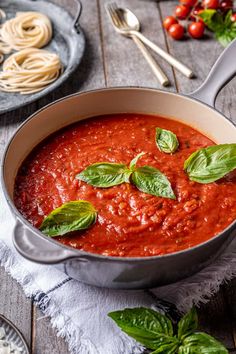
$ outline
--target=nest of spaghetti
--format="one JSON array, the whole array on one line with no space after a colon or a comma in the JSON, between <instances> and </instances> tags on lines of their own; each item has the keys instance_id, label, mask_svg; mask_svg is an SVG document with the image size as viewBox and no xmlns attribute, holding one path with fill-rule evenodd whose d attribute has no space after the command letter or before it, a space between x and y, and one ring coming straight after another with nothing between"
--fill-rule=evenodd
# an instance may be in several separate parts
<instances>
[{"instance_id":1,"label":"nest of spaghetti","mask_svg":"<svg viewBox=\"0 0 236 354\"><path fill-rule=\"evenodd\" d=\"M25 12L21 13L17 13L15 17L6 21L1 25L0 32L0 62L3 61L2 71L0 73L0 91L9 92L17 92L23 94L31 94L40 91L57 79L60 75L63 68L59 56L46 50L40 49L49 43L52 37L52 26L48 17L43 14L36 12ZM4 62L4 55L13 51L18 51L10 55ZM1 10L2 19L6 18Z\"/></svg>"},{"instance_id":2,"label":"nest of spaghetti","mask_svg":"<svg viewBox=\"0 0 236 354\"><path fill-rule=\"evenodd\" d=\"M13 54L4 61L2 71L0 74L0 90L7 92L19 92L22 94L29 94L37 92L41 90L57 79L61 73L62 67L59 57L53 53L35 48L27 48Z\"/></svg>"}]
</instances>

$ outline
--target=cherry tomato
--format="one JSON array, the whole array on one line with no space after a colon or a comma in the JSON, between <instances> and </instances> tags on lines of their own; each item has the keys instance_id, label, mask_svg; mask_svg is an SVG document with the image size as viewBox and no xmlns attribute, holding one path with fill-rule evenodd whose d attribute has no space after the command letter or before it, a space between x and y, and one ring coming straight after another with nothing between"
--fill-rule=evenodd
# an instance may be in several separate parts
<instances>
[{"instance_id":1,"label":"cherry tomato","mask_svg":"<svg viewBox=\"0 0 236 354\"><path fill-rule=\"evenodd\" d=\"M219 5L219 1L217 0L203 0L202 3L203 7L204 7L208 9L218 9Z\"/></svg>"},{"instance_id":2,"label":"cherry tomato","mask_svg":"<svg viewBox=\"0 0 236 354\"><path fill-rule=\"evenodd\" d=\"M202 38L202 37L204 33L205 26L204 23L199 21L200 22L193 22L189 25L188 30L189 34L194 38L197 39Z\"/></svg>"},{"instance_id":3,"label":"cherry tomato","mask_svg":"<svg viewBox=\"0 0 236 354\"><path fill-rule=\"evenodd\" d=\"M234 22L236 21L236 13L233 13L231 16L231 21Z\"/></svg>"},{"instance_id":4,"label":"cherry tomato","mask_svg":"<svg viewBox=\"0 0 236 354\"><path fill-rule=\"evenodd\" d=\"M168 29L172 26L171 25L178 23L178 22L175 17L171 16L167 16L165 19L164 18L163 25L166 30L170 30Z\"/></svg>"},{"instance_id":5,"label":"cherry tomato","mask_svg":"<svg viewBox=\"0 0 236 354\"><path fill-rule=\"evenodd\" d=\"M233 2L230 0L224 0L220 2L220 9L224 12L225 12L232 9L233 7Z\"/></svg>"},{"instance_id":6,"label":"cherry tomato","mask_svg":"<svg viewBox=\"0 0 236 354\"><path fill-rule=\"evenodd\" d=\"M173 24L169 29L169 33L171 37L177 40L179 40L183 38L184 34L184 27L180 24Z\"/></svg>"},{"instance_id":7,"label":"cherry tomato","mask_svg":"<svg viewBox=\"0 0 236 354\"><path fill-rule=\"evenodd\" d=\"M189 6L183 5L178 5L175 10L175 14L177 18L182 20L186 19L190 12L190 10Z\"/></svg>"},{"instance_id":8,"label":"cherry tomato","mask_svg":"<svg viewBox=\"0 0 236 354\"><path fill-rule=\"evenodd\" d=\"M180 3L184 5L186 5L190 7L192 7L196 4L197 0L179 0Z\"/></svg>"}]
</instances>

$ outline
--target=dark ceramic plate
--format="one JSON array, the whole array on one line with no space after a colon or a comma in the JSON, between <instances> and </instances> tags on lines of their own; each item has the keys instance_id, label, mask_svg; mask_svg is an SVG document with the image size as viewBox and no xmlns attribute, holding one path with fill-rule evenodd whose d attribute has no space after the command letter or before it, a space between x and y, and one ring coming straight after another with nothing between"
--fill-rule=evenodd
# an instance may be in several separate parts
<instances>
[{"instance_id":1,"label":"dark ceramic plate","mask_svg":"<svg viewBox=\"0 0 236 354\"><path fill-rule=\"evenodd\" d=\"M78 5L77 15L73 19L71 16L66 10L48 1L18 0L1 0L0 7L7 13L7 18L11 18L15 16L16 12L29 11L37 11L45 14L51 19L53 26L53 37L50 43L43 49L47 49L58 54L64 66L64 71L58 79L42 91L29 95L22 95L18 93L10 93L0 92L0 113L16 109L32 102L51 92L65 81L73 73L80 63L85 49L85 40L84 35L79 25L79 19L81 11L81 5L79 1L75 0Z\"/></svg>"},{"instance_id":2,"label":"dark ceramic plate","mask_svg":"<svg viewBox=\"0 0 236 354\"><path fill-rule=\"evenodd\" d=\"M29 350L26 342L23 336L22 335L12 322L11 322L7 319L4 316L0 315L0 327L3 327L6 334L6 340L9 342L14 343L20 350L21 348L21 354L29 354Z\"/></svg>"}]
</instances>

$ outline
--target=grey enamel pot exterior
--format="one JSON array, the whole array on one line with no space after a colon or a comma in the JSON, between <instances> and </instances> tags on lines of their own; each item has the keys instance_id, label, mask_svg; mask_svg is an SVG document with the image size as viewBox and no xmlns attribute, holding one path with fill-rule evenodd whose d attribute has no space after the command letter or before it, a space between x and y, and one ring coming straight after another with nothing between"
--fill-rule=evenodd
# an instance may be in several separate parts
<instances>
[{"instance_id":1,"label":"grey enamel pot exterior","mask_svg":"<svg viewBox=\"0 0 236 354\"><path fill-rule=\"evenodd\" d=\"M63 266L70 276L86 283L98 286L114 288L132 289L152 287L174 282L180 279L187 277L203 268L218 256L230 242L235 234L236 224L235 222L221 233L210 240L195 247L179 252L163 256L140 258L123 258L103 256L84 252L67 247L50 238L45 236L31 225L23 217L14 206L13 199L14 180L19 167L31 150L41 141L52 133L74 122L95 116L113 113L134 113L155 114L181 121L195 128L211 138L217 143L236 143L236 127L220 113L213 108L215 98L221 87L233 77L236 71L236 64L234 59L236 55L236 41L234 41L224 52L213 67L205 83L194 93L189 97L153 89L139 88L114 88L97 90L73 95L62 99L48 106L37 112L24 122L11 139L4 155L2 170L2 183L5 196L16 220L16 224L13 239L16 248L21 255L34 262Z\"/></svg>"}]
</instances>

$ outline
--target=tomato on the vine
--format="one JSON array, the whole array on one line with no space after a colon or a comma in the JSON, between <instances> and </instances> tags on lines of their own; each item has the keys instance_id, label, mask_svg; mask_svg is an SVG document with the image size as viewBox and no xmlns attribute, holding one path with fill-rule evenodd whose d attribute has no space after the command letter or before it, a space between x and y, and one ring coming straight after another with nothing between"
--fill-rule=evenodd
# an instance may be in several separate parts
<instances>
[{"instance_id":1,"label":"tomato on the vine","mask_svg":"<svg viewBox=\"0 0 236 354\"><path fill-rule=\"evenodd\" d=\"M178 5L175 10L175 15L177 18L182 20L186 19L189 14L191 9L190 8L189 6L183 5Z\"/></svg>"},{"instance_id":2,"label":"tomato on the vine","mask_svg":"<svg viewBox=\"0 0 236 354\"><path fill-rule=\"evenodd\" d=\"M205 26L203 22L199 21L200 22L193 22L189 25L188 30L189 34L194 38L197 39L202 38L202 37L204 33Z\"/></svg>"},{"instance_id":3,"label":"tomato on the vine","mask_svg":"<svg viewBox=\"0 0 236 354\"><path fill-rule=\"evenodd\" d=\"M217 0L203 0L202 3L203 7L204 7L208 9L218 9L219 5L219 1Z\"/></svg>"},{"instance_id":4,"label":"tomato on the vine","mask_svg":"<svg viewBox=\"0 0 236 354\"><path fill-rule=\"evenodd\" d=\"M167 16L165 19L164 18L163 25L166 30L170 30L168 29L172 26L171 25L178 23L178 22L175 17L171 16Z\"/></svg>"},{"instance_id":5,"label":"tomato on the vine","mask_svg":"<svg viewBox=\"0 0 236 354\"><path fill-rule=\"evenodd\" d=\"M171 37L177 40L179 40L183 38L184 34L184 28L181 24L177 23L178 24L173 24L169 29L169 33Z\"/></svg>"},{"instance_id":6,"label":"tomato on the vine","mask_svg":"<svg viewBox=\"0 0 236 354\"><path fill-rule=\"evenodd\" d=\"M231 20L232 22L236 22L236 13L233 13L231 16Z\"/></svg>"},{"instance_id":7,"label":"tomato on the vine","mask_svg":"<svg viewBox=\"0 0 236 354\"><path fill-rule=\"evenodd\" d=\"M180 3L184 5L186 5L190 7L194 7L197 1L198 0L179 0Z\"/></svg>"},{"instance_id":8,"label":"tomato on the vine","mask_svg":"<svg viewBox=\"0 0 236 354\"><path fill-rule=\"evenodd\" d=\"M221 4L219 5L221 10L224 12L225 12L232 9L233 7L233 1L231 0L223 0L219 3Z\"/></svg>"}]
</instances>

